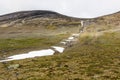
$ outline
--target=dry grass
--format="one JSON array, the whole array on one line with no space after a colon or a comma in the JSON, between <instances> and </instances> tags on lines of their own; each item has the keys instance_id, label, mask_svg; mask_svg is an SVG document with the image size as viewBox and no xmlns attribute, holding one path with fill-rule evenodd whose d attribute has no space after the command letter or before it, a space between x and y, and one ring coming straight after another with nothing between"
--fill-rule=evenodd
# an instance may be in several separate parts
<instances>
[{"instance_id":1,"label":"dry grass","mask_svg":"<svg viewBox=\"0 0 120 80\"><path fill-rule=\"evenodd\" d=\"M4 65L0 63L0 67L1 71L0 74L3 74L1 75L0 76L1 80L7 79L8 78L12 80L15 80L15 72L17 72L20 74L18 75L17 76L18 80L119 80L120 78L120 57L119 59L120 53L120 32L116 32L112 33L103 33L105 34L97 37L93 36L81 36L79 40L78 44L75 45L69 48L62 54L55 55L53 56L36 58L32 59L28 59L17 61L8 62L6 66L13 64L20 64L20 67L14 70L15 69L10 70L6 70L5 66Z\"/></svg>"},{"instance_id":2,"label":"dry grass","mask_svg":"<svg viewBox=\"0 0 120 80\"><path fill-rule=\"evenodd\" d=\"M4 39L0 39L0 58L4 57L3 56L4 53L6 56L11 56L9 55L24 53L34 50L38 50L42 49L49 48L49 47L59 43L62 39L66 38L70 35L68 34L58 34L60 35L52 36L43 36L32 38L14 38Z\"/></svg>"}]
</instances>

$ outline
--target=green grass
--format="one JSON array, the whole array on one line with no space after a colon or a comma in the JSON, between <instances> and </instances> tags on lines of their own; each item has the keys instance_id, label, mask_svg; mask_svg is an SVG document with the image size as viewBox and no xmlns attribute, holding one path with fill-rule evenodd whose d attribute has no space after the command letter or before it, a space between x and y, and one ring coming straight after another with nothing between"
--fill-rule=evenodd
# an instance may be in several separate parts
<instances>
[{"instance_id":1,"label":"green grass","mask_svg":"<svg viewBox=\"0 0 120 80\"><path fill-rule=\"evenodd\" d=\"M23 53L25 51L29 51L38 49L42 49L47 48L54 45L59 43L60 41L68 36L67 34L58 34L60 35L52 36L43 36L35 38L18 38L4 39L0 39L0 55L2 58L3 53L8 53L10 56L10 53L14 54L11 52L18 53Z\"/></svg>"},{"instance_id":2,"label":"green grass","mask_svg":"<svg viewBox=\"0 0 120 80\"><path fill-rule=\"evenodd\" d=\"M120 36L120 32L116 32L114 33L106 33L103 35L98 37L94 36L90 36L80 37L79 40L78 44L75 45L69 48L62 54L60 54L52 56L42 57L38 58L28 59L17 61L8 62L7 66L13 64L20 64L20 66L18 69L12 70L6 70L6 69L2 63L0 63L0 79L3 80L9 77L9 79L15 79L14 72L18 72L19 73L18 78L18 80L119 80L120 78Z\"/></svg>"}]
</instances>

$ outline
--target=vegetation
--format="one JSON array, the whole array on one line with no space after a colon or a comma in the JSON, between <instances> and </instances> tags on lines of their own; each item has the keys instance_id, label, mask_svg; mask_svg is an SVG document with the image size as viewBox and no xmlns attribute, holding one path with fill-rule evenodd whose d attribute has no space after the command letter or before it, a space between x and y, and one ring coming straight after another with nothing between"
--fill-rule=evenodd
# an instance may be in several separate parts
<instances>
[{"instance_id":1,"label":"vegetation","mask_svg":"<svg viewBox=\"0 0 120 80\"><path fill-rule=\"evenodd\" d=\"M47 48L56 44L62 40L63 39L67 37L69 35L67 34L58 34L60 35L52 36L42 36L38 38L39 37L35 38L16 38L4 39L0 39L0 57L3 57L3 53L6 53L7 57L8 55L12 55L14 52L14 54L18 53L16 54L21 53L23 53L29 51L41 49Z\"/></svg>"},{"instance_id":2,"label":"vegetation","mask_svg":"<svg viewBox=\"0 0 120 80\"><path fill-rule=\"evenodd\" d=\"M79 43L67 49L63 54L59 54L57 55L44 57L28 59L18 61L14 61L8 62L7 66L14 64L20 64L20 67L16 69L9 69L11 70L7 72L7 71L3 64L1 62L0 65L0 79L3 80L7 78L11 79L12 80L16 80L15 75L13 75L13 73L18 72L19 75L17 77L18 80L119 80L120 78L120 53L120 32L115 32L111 33L104 33L103 35L99 36L81 35L81 37L79 39Z\"/></svg>"},{"instance_id":3,"label":"vegetation","mask_svg":"<svg viewBox=\"0 0 120 80\"><path fill-rule=\"evenodd\" d=\"M29 59L19 60L7 62L0 63L0 80L120 80L120 31L119 33L120 25L120 12L118 12L118 13L93 19L83 19L85 22L85 32L80 35L78 42L76 42L77 44L71 46L66 48L64 53L62 54L56 54L52 56L40 57L33 58ZM38 11L32 12L23 12L19 13L11 14L7 16L3 16L1 17L0 28L0 57L2 58L4 53L7 56L15 54L23 53L28 52L34 50L38 50L48 48L56 44L69 36L69 33L75 33L79 31L79 27L81 23L81 19L72 18L59 15L55 13L48 12L44 11L46 12L41 11L45 14L40 14L42 13ZM24 13L31 14L27 16L23 15L17 15L18 14ZM9 17L11 16L15 16L13 17ZM23 16L22 18L20 17Z\"/></svg>"}]
</instances>

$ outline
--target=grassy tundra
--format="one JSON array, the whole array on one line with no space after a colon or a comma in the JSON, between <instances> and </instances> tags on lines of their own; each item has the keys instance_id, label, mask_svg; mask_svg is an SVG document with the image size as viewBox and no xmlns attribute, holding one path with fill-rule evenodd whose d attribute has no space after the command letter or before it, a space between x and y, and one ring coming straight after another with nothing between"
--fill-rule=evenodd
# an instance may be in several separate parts
<instances>
[{"instance_id":1,"label":"grassy tundra","mask_svg":"<svg viewBox=\"0 0 120 80\"><path fill-rule=\"evenodd\" d=\"M18 78L18 80L119 80L120 78L120 37L120 32L113 32L111 33L107 32L100 36L92 36L88 34L84 35L83 33L79 39L79 43L69 48L62 54L54 55L55 56L44 57L29 59L22 60L18 61L14 61L8 62L7 66L14 64L20 64L20 67L16 69L12 69L9 71L8 72L2 63L0 63L0 76L1 80L3 79L3 80L9 77L11 80L15 79L15 76L13 74L14 72L18 72L19 73ZM4 77L5 76L7 77Z\"/></svg>"},{"instance_id":2,"label":"grassy tundra","mask_svg":"<svg viewBox=\"0 0 120 80\"><path fill-rule=\"evenodd\" d=\"M84 19L87 24L85 28L85 32L81 34L78 40L77 44L74 45L66 49L63 54L57 54L52 56L40 57L15 61L12 61L4 63L0 63L0 80L120 80L120 12L118 12L118 13L93 19L86 20ZM34 12L29 11L31 12L24 12L7 15L0 17L0 30L0 57L3 57L3 53L8 56L10 55L23 53L28 52L34 50L38 50L48 48L56 44L62 40L68 37L70 34L78 32L81 19L76 19L64 16L56 13L36 11ZM15 65L18 67L16 68L10 68L10 67ZM8 16L12 16L15 15L17 16L11 18L11 17ZM20 15L17 14L22 14Z\"/></svg>"}]
</instances>

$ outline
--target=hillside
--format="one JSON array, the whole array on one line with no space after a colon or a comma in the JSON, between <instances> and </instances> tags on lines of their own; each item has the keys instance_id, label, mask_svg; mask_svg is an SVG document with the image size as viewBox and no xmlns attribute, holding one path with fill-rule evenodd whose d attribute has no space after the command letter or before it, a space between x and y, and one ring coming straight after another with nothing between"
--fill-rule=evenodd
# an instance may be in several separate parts
<instances>
[{"instance_id":1,"label":"hillside","mask_svg":"<svg viewBox=\"0 0 120 80\"><path fill-rule=\"evenodd\" d=\"M16 54L23 53L33 50L37 50L41 49L46 48L55 44L64 38L65 38L72 33L77 31L78 33L80 24L81 19L74 18L63 15L55 12L49 11L43 11L39 10L37 11L29 11L17 12L8 14L1 16L0 17L0 58L2 54L3 53L7 53L7 56L12 54Z\"/></svg>"},{"instance_id":2,"label":"hillside","mask_svg":"<svg viewBox=\"0 0 120 80\"><path fill-rule=\"evenodd\" d=\"M70 17L54 12L50 11L43 11L37 10L39 11L29 11L17 12L0 16L0 38L12 38L10 37L16 38L17 36L22 37L35 37L33 36L39 37L39 35L53 35L58 34L71 33L71 32L73 33L78 31L78 33L80 28L81 22L81 20L83 20L85 25L87 29L86 30L90 32L101 31L107 30L110 29L114 29L114 28L119 26L120 24L120 12L119 12L112 14L96 18L90 19L82 19ZM10 36L5 36L8 35Z\"/></svg>"},{"instance_id":3,"label":"hillside","mask_svg":"<svg viewBox=\"0 0 120 80\"><path fill-rule=\"evenodd\" d=\"M18 37L15 35L17 35L25 37L32 36L30 37L41 35L52 35L56 34L65 33L75 32L78 28L78 27L80 24L81 19L74 18L63 15L55 12L49 11L22 11L24 12L19 12L8 14L1 16L0 17L0 34L1 32L0 39L1 37L4 38L9 38L4 35L9 35L9 37Z\"/></svg>"},{"instance_id":4,"label":"hillside","mask_svg":"<svg viewBox=\"0 0 120 80\"><path fill-rule=\"evenodd\" d=\"M71 20L69 19L74 20L78 20L80 19L70 17L60 14L56 12L51 11L39 10L34 10L32 11L24 11L12 13L1 16L0 17L0 22L9 21L14 21L20 19L28 19L32 18L30 19L35 18L54 18L52 19L57 18L66 19Z\"/></svg>"},{"instance_id":5,"label":"hillside","mask_svg":"<svg viewBox=\"0 0 120 80\"><path fill-rule=\"evenodd\" d=\"M86 29L90 32L97 32L106 30L113 29L120 28L120 12L118 12L113 14L102 16L97 18L91 19L89 20L91 24L89 26L88 24L88 29Z\"/></svg>"},{"instance_id":6,"label":"hillside","mask_svg":"<svg viewBox=\"0 0 120 80\"><path fill-rule=\"evenodd\" d=\"M38 57L28 59L20 60L13 61L0 63L0 80L9 80L7 79L14 80L119 80L120 78L120 24L120 12L91 19L79 19L65 16L57 13L51 12L47 12L47 15L43 10L44 14L41 14L41 11L36 13L29 11L31 12L20 12L9 14L2 16L1 15L0 30L0 59L2 59L7 56L10 56L16 54L26 53L30 51L45 49L47 49L51 46L55 45L59 45L59 42L67 38L72 34L74 33L78 33L78 32L81 27L81 20L84 20L85 27L84 28L84 32L80 33L80 36L76 39L78 39L75 43L65 49L65 51L61 54L56 54L52 56ZM23 14L27 14L24 17ZM9 16L12 15L12 17Z\"/></svg>"}]
</instances>

